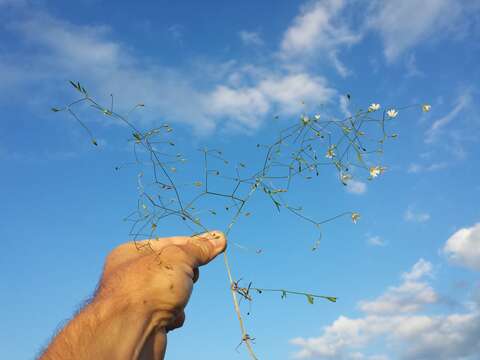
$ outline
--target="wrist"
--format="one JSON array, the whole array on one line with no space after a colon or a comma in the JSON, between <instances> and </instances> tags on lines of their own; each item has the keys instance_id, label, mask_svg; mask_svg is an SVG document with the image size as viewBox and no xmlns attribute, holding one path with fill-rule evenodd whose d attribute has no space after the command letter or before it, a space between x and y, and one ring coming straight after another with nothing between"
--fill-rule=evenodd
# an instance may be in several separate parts
<instances>
[{"instance_id":1,"label":"wrist","mask_svg":"<svg viewBox=\"0 0 480 360\"><path fill-rule=\"evenodd\" d=\"M138 306L134 306L114 297L96 296L89 304L78 313L56 337L42 356L41 360L58 360L68 358L74 360L101 359L137 359L149 335L158 329L162 332L161 326L167 322L167 314L159 313L153 313Z\"/></svg>"}]
</instances>

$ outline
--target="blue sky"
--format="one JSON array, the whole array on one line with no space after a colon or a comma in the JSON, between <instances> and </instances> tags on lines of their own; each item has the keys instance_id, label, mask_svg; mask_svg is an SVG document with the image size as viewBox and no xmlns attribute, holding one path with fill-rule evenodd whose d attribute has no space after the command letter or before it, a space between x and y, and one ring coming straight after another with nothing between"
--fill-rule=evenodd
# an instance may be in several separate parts
<instances>
[{"instance_id":1,"label":"blue sky","mask_svg":"<svg viewBox=\"0 0 480 360\"><path fill-rule=\"evenodd\" d=\"M332 168L310 183L298 183L292 199L320 220L347 211L358 211L362 217L356 225L346 216L326 225L318 251L309 250L318 234L310 225L260 200L251 204L252 217L242 219L230 234L230 254L235 276L262 287L283 288L339 296L339 302L308 304L304 297L256 296L246 322L251 335L256 338L256 350L261 359L478 359L480 331L480 196L478 92L480 48L479 3L445 0L370 1L329 0L300 3L289 1L157 1L133 2L86 0L71 2L54 1L0 0L0 160L2 164L0 223L2 250L0 257L2 320L0 324L0 358L33 359L54 333L91 294L97 282L105 256L115 246L129 239L130 224L123 220L137 205L137 169L114 170L116 166L132 159L129 130L111 120L83 109L81 115L100 143L94 148L85 132L65 113L52 113L49 109L79 98L67 80L80 81L98 100L108 104L113 93L117 112L126 111L139 102L146 104L132 119L142 130L170 122L178 148L194 161L187 177L198 176L198 147L221 148L228 159L255 167L260 160L255 144L272 142L278 129L298 122L302 112L341 116L376 102L384 108L426 103L433 105L427 114L417 108L401 111L391 123L399 137L388 142L381 160L387 171L371 181L359 170L345 188ZM248 357L243 347L235 352L240 336L221 259L204 268L187 310L187 324L169 337L168 358L232 359ZM157 229L158 236L189 234L183 225L168 221ZM228 218L220 214L211 226L225 227ZM351 104L345 102L345 93L353 94Z\"/></svg>"}]
</instances>

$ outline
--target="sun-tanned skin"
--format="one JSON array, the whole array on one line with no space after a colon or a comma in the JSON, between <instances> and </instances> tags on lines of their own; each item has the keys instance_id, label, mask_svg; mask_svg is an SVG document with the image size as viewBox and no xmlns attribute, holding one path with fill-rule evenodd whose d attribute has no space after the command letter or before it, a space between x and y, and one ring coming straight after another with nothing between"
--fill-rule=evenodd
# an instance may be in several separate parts
<instances>
[{"instance_id":1,"label":"sun-tanned skin","mask_svg":"<svg viewBox=\"0 0 480 360\"><path fill-rule=\"evenodd\" d=\"M108 255L96 294L90 303L79 312L53 340L39 360L89 360L94 359L137 360L158 360L164 358L167 340L167 332L182 326L185 318L184 311L192 290L193 284L198 278L198 267L206 264L226 249L226 238L219 230L193 237L180 237L164 238L149 241L150 246L145 246L148 240L138 243L127 243L119 246Z\"/></svg>"}]
</instances>

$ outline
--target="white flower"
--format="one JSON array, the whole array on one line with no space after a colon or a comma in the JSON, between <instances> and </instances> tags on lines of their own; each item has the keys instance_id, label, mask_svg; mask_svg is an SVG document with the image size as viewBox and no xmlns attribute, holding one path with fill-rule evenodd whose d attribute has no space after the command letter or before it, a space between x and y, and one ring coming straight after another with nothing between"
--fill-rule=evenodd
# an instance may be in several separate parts
<instances>
[{"instance_id":1,"label":"white flower","mask_svg":"<svg viewBox=\"0 0 480 360\"><path fill-rule=\"evenodd\" d=\"M353 223L356 224L357 222L360 218L360 214L356 212L352 212L351 217Z\"/></svg>"},{"instance_id":2,"label":"white flower","mask_svg":"<svg viewBox=\"0 0 480 360\"><path fill-rule=\"evenodd\" d=\"M329 147L325 156L327 158L331 159L336 155L334 151L335 145L334 147L333 145Z\"/></svg>"},{"instance_id":3,"label":"white flower","mask_svg":"<svg viewBox=\"0 0 480 360\"><path fill-rule=\"evenodd\" d=\"M321 114L315 114L314 116L316 120L319 120L321 116L319 115Z\"/></svg>"},{"instance_id":4,"label":"white flower","mask_svg":"<svg viewBox=\"0 0 480 360\"><path fill-rule=\"evenodd\" d=\"M369 107L368 110L369 112L373 112L379 110L380 108L380 104L376 103L372 103Z\"/></svg>"},{"instance_id":5,"label":"white flower","mask_svg":"<svg viewBox=\"0 0 480 360\"><path fill-rule=\"evenodd\" d=\"M422 107L423 112L429 112L431 109L431 105L429 104L423 104Z\"/></svg>"},{"instance_id":6,"label":"white flower","mask_svg":"<svg viewBox=\"0 0 480 360\"><path fill-rule=\"evenodd\" d=\"M375 167L370 167L369 171L371 179L372 178L374 178L381 174L385 171L385 168L380 166L373 166Z\"/></svg>"},{"instance_id":7,"label":"white flower","mask_svg":"<svg viewBox=\"0 0 480 360\"><path fill-rule=\"evenodd\" d=\"M393 109L391 109L387 111L387 115L391 118L395 118L398 114L398 111L392 108Z\"/></svg>"},{"instance_id":8,"label":"white flower","mask_svg":"<svg viewBox=\"0 0 480 360\"><path fill-rule=\"evenodd\" d=\"M307 116L303 115L301 118L302 123L305 125L306 125L310 122L310 118Z\"/></svg>"},{"instance_id":9,"label":"white flower","mask_svg":"<svg viewBox=\"0 0 480 360\"><path fill-rule=\"evenodd\" d=\"M377 177L381 172L381 171L379 166L374 166L376 167L371 167L369 171L370 172L370 176L373 178Z\"/></svg>"},{"instance_id":10,"label":"white flower","mask_svg":"<svg viewBox=\"0 0 480 360\"><path fill-rule=\"evenodd\" d=\"M341 178L340 176L341 182L345 185L346 185L348 181L352 179L352 178L351 174L341 174Z\"/></svg>"}]
</instances>

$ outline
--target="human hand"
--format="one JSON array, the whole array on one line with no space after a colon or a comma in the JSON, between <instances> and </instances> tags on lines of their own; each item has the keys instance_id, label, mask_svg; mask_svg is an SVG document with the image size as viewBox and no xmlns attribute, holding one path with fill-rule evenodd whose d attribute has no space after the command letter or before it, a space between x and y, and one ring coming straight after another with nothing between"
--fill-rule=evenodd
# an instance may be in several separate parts
<instances>
[{"instance_id":1,"label":"human hand","mask_svg":"<svg viewBox=\"0 0 480 360\"><path fill-rule=\"evenodd\" d=\"M156 360L163 359L166 348L166 333L183 325L185 318L184 309L189 299L194 283L199 277L198 267L206 264L226 249L226 240L223 232L213 231L192 237L183 236L140 241L123 244L114 249L107 257L97 291L91 303L82 310L57 336L40 359L114 359L121 360L126 359Z\"/></svg>"},{"instance_id":2,"label":"human hand","mask_svg":"<svg viewBox=\"0 0 480 360\"><path fill-rule=\"evenodd\" d=\"M120 245L109 254L106 261L97 296L101 298L106 296L123 299L131 306L144 313L147 317L151 317L151 323L148 327L144 345L139 354L152 354L146 358L160 358L159 353L164 353L166 345L165 333L182 326L185 319L184 309L190 296L193 285L199 278L199 266L205 265L226 249L226 237L218 230L192 237L178 237L164 238Z\"/></svg>"}]
</instances>

